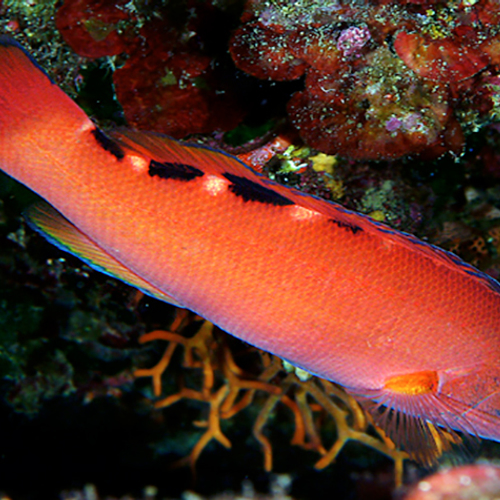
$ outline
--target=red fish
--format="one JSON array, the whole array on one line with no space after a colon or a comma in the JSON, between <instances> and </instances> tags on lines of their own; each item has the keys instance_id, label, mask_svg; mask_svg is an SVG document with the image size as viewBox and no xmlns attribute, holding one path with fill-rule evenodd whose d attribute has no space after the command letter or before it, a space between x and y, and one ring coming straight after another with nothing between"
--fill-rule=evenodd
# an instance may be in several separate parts
<instances>
[{"instance_id":1,"label":"red fish","mask_svg":"<svg viewBox=\"0 0 500 500\"><path fill-rule=\"evenodd\" d=\"M151 133L126 130L103 133L67 95L66 96L14 41L0 38L0 169L32 189L51 204L33 207L27 215L32 224L56 244L86 260L91 265L168 302L191 309L232 334L307 371L340 384L353 393L375 401L381 422L397 443L405 445L413 457L429 464L455 429L500 442L500 284L455 256L337 205L274 183L259 175L232 156Z\"/></svg>"}]
</instances>

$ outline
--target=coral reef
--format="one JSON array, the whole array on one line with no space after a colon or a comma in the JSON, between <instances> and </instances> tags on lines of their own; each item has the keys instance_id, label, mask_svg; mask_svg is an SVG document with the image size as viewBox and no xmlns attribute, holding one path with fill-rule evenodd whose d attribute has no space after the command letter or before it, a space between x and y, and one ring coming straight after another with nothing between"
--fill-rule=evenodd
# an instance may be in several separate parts
<instances>
[{"instance_id":1,"label":"coral reef","mask_svg":"<svg viewBox=\"0 0 500 500\"><path fill-rule=\"evenodd\" d=\"M305 89L295 94L288 105L290 119L308 144L326 153L337 153L355 159L392 159L412 154L436 157L446 152L461 155L464 145L464 134L470 130L472 120L477 126L492 120L497 113L498 103L497 77L500 54L500 37L497 20L500 10L500 4L495 1L463 2L400 2L390 1L336 2L316 2L309 0L293 2L262 0L247 2L242 18L243 25L233 34L230 50L235 63L244 71L261 79L290 80L305 76Z\"/></svg>"},{"instance_id":2,"label":"coral reef","mask_svg":"<svg viewBox=\"0 0 500 500\"><path fill-rule=\"evenodd\" d=\"M69 2L65 2L57 9L56 18L56 27L65 40L75 52L84 57L93 58L115 55L122 53L135 41L133 29L135 20L133 14L129 9L125 0L112 2L108 2L101 0L90 1L86 0L80 0Z\"/></svg>"},{"instance_id":3,"label":"coral reef","mask_svg":"<svg viewBox=\"0 0 500 500\"><path fill-rule=\"evenodd\" d=\"M94 0L81 0L77 2L66 2L57 10L56 25L65 40L77 54L90 58L121 55L113 61L116 66L113 76L117 96L129 124L135 127L166 133L178 138L195 133L206 133L215 130L230 130L242 119L242 108L226 78L228 58L224 56L226 41L223 35L229 31L222 24L230 22L231 16L224 7L197 2L149 4L137 2Z\"/></svg>"},{"instance_id":4,"label":"coral reef","mask_svg":"<svg viewBox=\"0 0 500 500\"><path fill-rule=\"evenodd\" d=\"M149 22L141 28L139 42L130 52L129 57L123 66L117 69L114 74L114 81L118 98L124 109L125 116L130 124L138 128L149 128L180 138L189 134L211 132L215 130L229 130L235 127L242 117L242 110L231 89L222 77L224 70L209 52L203 48L204 44L193 34L200 31L199 23L211 16L210 12L198 12L198 16L181 30L167 25L166 30L165 20ZM224 113L219 113L220 109L225 109ZM145 80L144 74L149 75Z\"/></svg>"}]
</instances>

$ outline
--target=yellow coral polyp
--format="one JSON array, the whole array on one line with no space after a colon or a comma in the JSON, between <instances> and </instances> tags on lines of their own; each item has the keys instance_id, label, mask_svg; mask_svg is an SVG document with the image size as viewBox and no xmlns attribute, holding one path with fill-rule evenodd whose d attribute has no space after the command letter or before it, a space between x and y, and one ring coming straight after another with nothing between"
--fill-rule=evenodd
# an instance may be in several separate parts
<instances>
[{"instance_id":1,"label":"yellow coral polyp","mask_svg":"<svg viewBox=\"0 0 500 500\"><path fill-rule=\"evenodd\" d=\"M323 153L319 153L316 155L309 158L313 162L312 165L313 170L317 172L324 172L330 174L334 174L334 169L338 162L337 157L333 155L328 155Z\"/></svg>"}]
</instances>

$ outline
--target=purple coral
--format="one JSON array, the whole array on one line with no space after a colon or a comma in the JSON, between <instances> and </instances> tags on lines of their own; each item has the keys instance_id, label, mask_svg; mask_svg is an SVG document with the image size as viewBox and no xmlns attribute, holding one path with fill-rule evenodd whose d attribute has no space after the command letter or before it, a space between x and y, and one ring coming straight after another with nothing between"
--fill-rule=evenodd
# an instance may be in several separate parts
<instances>
[{"instance_id":1,"label":"purple coral","mask_svg":"<svg viewBox=\"0 0 500 500\"><path fill-rule=\"evenodd\" d=\"M385 123L385 127L388 132L394 132L402 128L407 131L412 133L422 131L425 126L422 121L423 118L421 114L417 112L413 112L405 115L400 118L395 116L391 116Z\"/></svg>"},{"instance_id":2,"label":"purple coral","mask_svg":"<svg viewBox=\"0 0 500 500\"><path fill-rule=\"evenodd\" d=\"M389 118L385 124L386 130L390 132L394 132L401 128L402 124L401 120L398 118L394 116L393 116Z\"/></svg>"},{"instance_id":3,"label":"purple coral","mask_svg":"<svg viewBox=\"0 0 500 500\"><path fill-rule=\"evenodd\" d=\"M337 42L337 48L343 53L344 57L349 57L353 55L358 55L357 53L371 38L370 32L367 27L357 27L353 26L346 29L341 32Z\"/></svg>"}]
</instances>

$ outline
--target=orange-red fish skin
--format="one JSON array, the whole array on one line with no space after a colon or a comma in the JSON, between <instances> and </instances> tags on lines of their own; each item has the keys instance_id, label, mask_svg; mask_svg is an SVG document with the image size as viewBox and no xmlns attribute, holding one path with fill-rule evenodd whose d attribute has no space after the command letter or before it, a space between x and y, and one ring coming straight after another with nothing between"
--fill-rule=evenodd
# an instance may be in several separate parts
<instances>
[{"instance_id":1,"label":"orange-red fish skin","mask_svg":"<svg viewBox=\"0 0 500 500\"><path fill-rule=\"evenodd\" d=\"M231 156L150 134L130 131L115 132L107 140L78 106L43 74L18 46L4 38L0 40L0 168L41 195L101 249L150 284L237 337L276 354L298 366L362 394L389 401L393 407L435 423L500 441L500 289L498 284L454 256L336 205L276 184L253 173ZM400 407L397 386L409 401L427 391L433 398ZM422 389L409 390L395 378L407 375L410 381L428 380ZM411 376L429 372L429 378Z\"/></svg>"}]
</instances>

